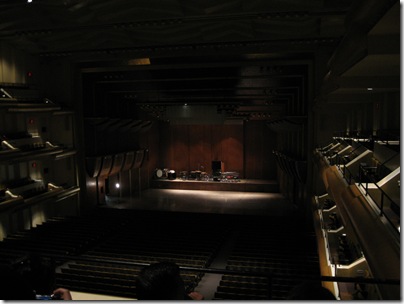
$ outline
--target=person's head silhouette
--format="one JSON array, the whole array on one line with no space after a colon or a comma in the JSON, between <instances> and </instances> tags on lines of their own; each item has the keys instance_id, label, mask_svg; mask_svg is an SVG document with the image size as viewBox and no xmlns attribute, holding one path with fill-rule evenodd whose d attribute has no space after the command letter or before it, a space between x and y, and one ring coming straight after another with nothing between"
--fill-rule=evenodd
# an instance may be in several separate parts
<instances>
[{"instance_id":1,"label":"person's head silhouette","mask_svg":"<svg viewBox=\"0 0 404 304\"><path fill-rule=\"evenodd\" d=\"M185 291L184 283L180 275L179 267L175 263L167 262L161 262L159 263L152 264L142 269L142 270L137 278L136 287L137 298L140 300L168 300L185 299L186 294Z\"/></svg>"},{"instance_id":2,"label":"person's head silhouette","mask_svg":"<svg viewBox=\"0 0 404 304\"><path fill-rule=\"evenodd\" d=\"M0 285L0 300L35 300L36 298L35 292L24 276L10 266L8 265L0 265L0 278L2 283Z\"/></svg>"}]
</instances>

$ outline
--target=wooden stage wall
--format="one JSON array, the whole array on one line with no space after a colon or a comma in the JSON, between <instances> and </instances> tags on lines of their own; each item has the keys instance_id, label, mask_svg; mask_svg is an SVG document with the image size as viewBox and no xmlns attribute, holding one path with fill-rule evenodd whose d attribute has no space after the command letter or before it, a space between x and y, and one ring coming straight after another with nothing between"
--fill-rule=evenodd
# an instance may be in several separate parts
<instances>
[{"instance_id":1,"label":"wooden stage wall","mask_svg":"<svg viewBox=\"0 0 404 304\"><path fill-rule=\"evenodd\" d=\"M276 161L272 152L275 148L276 139L274 134L262 121L253 121L240 124L228 125L172 125L168 123L162 123L160 126L159 139L159 155L157 161L157 168L163 169L165 168L172 169L178 172L198 170L205 171L210 174L212 161L219 160L224 163L224 171L234 171L240 173L240 178L249 179L261 179L272 180L277 178Z\"/></svg>"}]
</instances>

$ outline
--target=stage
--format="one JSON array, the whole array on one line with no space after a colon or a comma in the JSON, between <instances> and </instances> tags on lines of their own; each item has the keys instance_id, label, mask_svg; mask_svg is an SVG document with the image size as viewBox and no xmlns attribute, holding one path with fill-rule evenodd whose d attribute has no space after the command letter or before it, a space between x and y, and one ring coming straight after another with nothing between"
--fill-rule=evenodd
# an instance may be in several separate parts
<instances>
[{"instance_id":1,"label":"stage","mask_svg":"<svg viewBox=\"0 0 404 304\"><path fill-rule=\"evenodd\" d=\"M297 208L280 193L251 192L229 191L216 191L169 189L152 189L150 188L130 197L115 197L107 196L105 208L131 209L182 212L226 214L257 215L262 216L290 216Z\"/></svg>"},{"instance_id":2,"label":"stage","mask_svg":"<svg viewBox=\"0 0 404 304\"><path fill-rule=\"evenodd\" d=\"M151 188L156 189L170 189L193 190L218 191L254 192L279 193L279 186L276 180L272 180L248 179L238 179L223 181L215 181L211 180L207 181L201 180L185 180L177 178L173 180L165 178L159 179L154 179L151 184Z\"/></svg>"},{"instance_id":3,"label":"stage","mask_svg":"<svg viewBox=\"0 0 404 304\"><path fill-rule=\"evenodd\" d=\"M153 180L150 188L143 190L139 193L135 193L130 197L115 197L107 196L105 207L123 209L156 210L163 211L186 212L253 215L272 216L284 216L289 215L295 211L296 207L279 192L279 186L277 182L272 180L246 179L242 179L230 181L219 181L183 180L178 178L171 180L164 178Z\"/></svg>"}]
</instances>

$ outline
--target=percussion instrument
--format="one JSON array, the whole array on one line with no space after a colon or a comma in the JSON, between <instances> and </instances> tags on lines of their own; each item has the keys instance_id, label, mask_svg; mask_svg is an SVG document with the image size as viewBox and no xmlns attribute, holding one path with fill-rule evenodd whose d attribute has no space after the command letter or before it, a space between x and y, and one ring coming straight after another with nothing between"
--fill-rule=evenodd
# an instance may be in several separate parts
<instances>
[{"instance_id":1,"label":"percussion instrument","mask_svg":"<svg viewBox=\"0 0 404 304\"><path fill-rule=\"evenodd\" d=\"M155 172L155 177L160 179L161 178L163 177L163 170L159 169L156 169Z\"/></svg>"},{"instance_id":2,"label":"percussion instrument","mask_svg":"<svg viewBox=\"0 0 404 304\"><path fill-rule=\"evenodd\" d=\"M180 178L183 180L187 180L188 178L188 172L186 171L180 171Z\"/></svg>"},{"instance_id":3,"label":"percussion instrument","mask_svg":"<svg viewBox=\"0 0 404 304\"><path fill-rule=\"evenodd\" d=\"M176 174L175 170L169 170L168 173L168 179L171 180L175 180L176 178Z\"/></svg>"}]
</instances>

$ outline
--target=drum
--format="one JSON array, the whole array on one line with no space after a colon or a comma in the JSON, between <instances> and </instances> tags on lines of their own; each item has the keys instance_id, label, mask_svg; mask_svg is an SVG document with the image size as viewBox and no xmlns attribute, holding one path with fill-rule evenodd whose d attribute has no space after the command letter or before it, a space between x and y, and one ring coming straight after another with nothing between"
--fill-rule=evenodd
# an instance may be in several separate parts
<instances>
[{"instance_id":1,"label":"drum","mask_svg":"<svg viewBox=\"0 0 404 304\"><path fill-rule=\"evenodd\" d=\"M197 179L196 178L196 171L190 171L190 173L188 177L188 179L193 180Z\"/></svg>"},{"instance_id":2,"label":"drum","mask_svg":"<svg viewBox=\"0 0 404 304\"><path fill-rule=\"evenodd\" d=\"M176 174L175 170L169 170L168 173L168 179L171 180L175 180L176 178Z\"/></svg>"},{"instance_id":3,"label":"drum","mask_svg":"<svg viewBox=\"0 0 404 304\"><path fill-rule=\"evenodd\" d=\"M159 179L163 177L163 170L159 169L156 169L155 172L155 177Z\"/></svg>"},{"instance_id":4,"label":"drum","mask_svg":"<svg viewBox=\"0 0 404 304\"><path fill-rule=\"evenodd\" d=\"M208 176L207 172L201 172L200 179L200 180L204 181L208 181L209 179L209 174Z\"/></svg>"},{"instance_id":5,"label":"drum","mask_svg":"<svg viewBox=\"0 0 404 304\"><path fill-rule=\"evenodd\" d=\"M188 178L188 171L180 171L180 178L183 180L187 180Z\"/></svg>"},{"instance_id":6,"label":"drum","mask_svg":"<svg viewBox=\"0 0 404 304\"><path fill-rule=\"evenodd\" d=\"M197 171L193 171L195 172L196 180L200 180L201 178L201 174L202 172L198 170L195 170Z\"/></svg>"}]
</instances>

